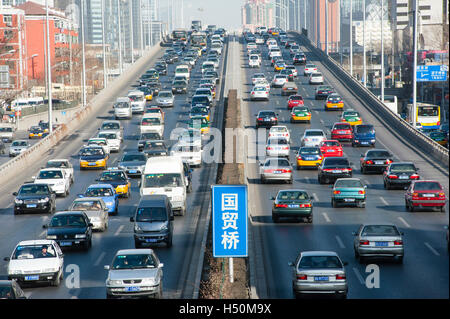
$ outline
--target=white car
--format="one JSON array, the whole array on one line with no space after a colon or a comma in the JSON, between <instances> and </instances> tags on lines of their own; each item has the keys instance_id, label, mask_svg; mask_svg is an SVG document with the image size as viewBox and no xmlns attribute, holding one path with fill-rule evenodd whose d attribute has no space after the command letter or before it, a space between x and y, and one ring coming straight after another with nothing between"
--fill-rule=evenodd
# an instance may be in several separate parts
<instances>
[{"instance_id":1,"label":"white car","mask_svg":"<svg viewBox=\"0 0 450 319\"><path fill-rule=\"evenodd\" d=\"M59 286L60 282L63 277L64 263L63 253L57 243L53 240L27 240L18 243L10 257L6 257L4 261L8 261L7 271L9 280L16 280L20 283L37 283L48 282L53 286Z\"/></svg>"},{"instance_id":2,"label":"white car","mask_svg":"<svg viewBox=\"0 0 450 319\"><path fill-rule=\"evenodd\" d=\"M266 80L266 78L264 74L262 73L255 73L252 77L252 84L255 84L256 81L261 80Z\"/></svg>"},{"instance_id":3,"label":"white car","mask_svg":"<svg viewBox=\"0 0 450 319\"><path fill-rule=\"evenodd\" d=\"M64 170L67 175L69 176L70 182L72 185L74 182L74 170L73 166L68 159L53 159L48 161L45 168L58 168Z\"/></svg>"},{"instance_id":4,"label":"white car","mask_svg":"<svg viewBox=\"0 0 450 319\"><path fill-rule=\"evenodd\" d=\"M301 146L314 147L318 147L321 143L322 141L326 139L326 136L322 129L308 129L306 130L305 130L304 134L301 139Z\"/></svg>"},{"instance_id":5,"label":"white car","mask_svg":"<svg viewBox=\"0 0 450 319\"><path fill-rule=\"evenodd\" d=\"M158 106L163 107L173 107L174 105L174 96L172 92L170 91L160 91L156 99L156 102Z\"/></svg>"},{"instance_id":6,"label":"white car","mask_svg":"<svg viewBox=\"0 0 450 319\"><path fill-rule=\"evenodd\" d=\"M269 100L269 96L270 94L268 90L264 87L260 86L254 86L250 94L250 100L254 101L255 100Z\"/></svg>"},{"instance_id":7,"label":"white car","mask_svg":"<svg viewBox=\"0 0 450 319\"><path fill-rule=\"evenodd\" d=\"M131 91L128 93L128 97L131 101L131 105L132 113L144 113L146 104L146 101L144 92L135 90L137 91Z\"/></svg>"},{"instance_id":8,"label":"white car","mask_svg":"<svg viewBox=\"0 0 450 319\"><path fill-rule=\"evenodd\" d=\"M187 129L183 128L182 132L178 135L177 136L174 130L172 135L170 137L171 140L175 140L177 139L179 144L181 145L186 144L198 146L202 146L202 135L200 130L199 129L191 128Z\"/></svg>"},{"instance_id":9,"label":"white car","mask_svg":"<svg viewBox=\"0 0 450 319\"><path fill-rule=\"evenodd\" d=\"M260 67L261 65L261 60L259 56L255 54L253 54L249 56L249 66L252 67Z\"/></svg>"},{"instance_id":10,"label":"white car","mask_svg":"<svg viewBox=\"0 0 450 319\"><path fill-rule=\"evenodd\" d=\"M319 72L314 72L316 73L312 73L309 78L309 84L315 84L313 85L319 84L323 84L324 80L323 75Z\"/></svg>"},{"instance_id":11,"label":"white car","mask_svg":"<svg viewBox=\"0 0 450 319\"><path fill-rule=\"evenodd\" d=\"M284 138L288 140L289 143L290 141L290 133L287 127L285 126L272 126L269 131L268 136L269 138L273 137L280 138Z\"/></svg>"},{"instance_id":12,"label":"white car","mask_svg":"<svg viewBox=\"0 0 450 319\"><path fill-rule=\"evenodd\" d=\"M283 137L269 137L267 141L266 148L266 155L269 157L285 157L289 158L290 148L290 147L289 143L287 139Z\"/></svg>"},{"instance_id":13,"label":"white car","mask_svg":"<svg viewBox=\"0 0 450 319\"><path fill-rule=\"evenodd\" d=\"M127 118L125 119L130 119L132 118L132 114L131 101L128 97L119 97L116 101L113 107L114 109L114 115L116 120L118 119Z\"/></svg>"},{"instance_id":14,"label":"white car","mask_svg":"<svg viewBox=\"0 0 450 319\"><path fill-rule=\"evenodd\" d=\"M264 38L260 37L257 37L255 41L256 44L264 44Z\"/></svg>"},{"instance_id":15,"label":"white car","mask_svg":"<svg viewBox=\"0 0 450 319\"><path fill-rule=\"evenodd\" d=\"M298 76L298 72L295 66L293 65L288 65L284 68L287 70L292 70L293 76L296 77Z\"/></svg>"},{"instance_id":16,"label":"white car","mask_svg":"<svg viewBox=\"0 0 450 319\"><path fill-rule=\"evenodd\" d=\"M247 46L247 50L248 54L251 50L258 48L257 47L256 43L248 43Z\"/></svg>"},{"instance_id":17,"label":"white car","mask_svg":"<svg viewBox=\"0 0 450 319\"><path fill-rule=\"evenodd\" d=\"M309 76L309 75L318 71L317 66L313 64L306 64L304 70L304 76Z\"/></svg>"},{"instance_id":18,"label":"white car","mask_svg":"<svg viewBox=\"0 0 450 319\"><path fill-rule=\"evenodd\" d=\"M140 125L140 132L141 134L151 132L156 132L160 134L160 136L163 136L164 130L164 124L162 120L161 115L158 113L149 113L145 115L142 118Z\"/></svg>"},{"instance_id":19,"label":"white car","mask_svg":"<svg viewBox=\"0 0 450 319\"><path fill-rule=\"evenodd\" d=\"M106 131L116 131L119 135L122 141L123 141L124 138L123 133L123 128L118 120L106 120L105 122L104 120L101 126L98 130Z\"/></svg>"},{"instance_id":20,"label":"white car","mask_svg":"<svg viewBox=\"0 0 450 319\"><path fill-rule=\"evenodd\" d=\"M190 77L190 69L188 65L178 65L175 70L175 76L186 76L188 80Z\"/></svg>"},{"instance_id":21,"label":"white car","mask_svg":"<svg viewBox=\"0 0 450 319\"><path fill-rule=\"evenodd\" d=\"M101 146L104 149L105 153L109 155L111 151L108 141L106 138L93 138L89 139L87 144L88 146L93 145Z\"/></svg>"},{"instance_id":22,"label":"white car","mask_svg":"<svg viewBox=\"0 0 450 319\"><path fill-rule=\"evenodd\" d=\"M63 169L57 168L45 168L40 170L37 176L33 176L34 183L43 184L48 184L51 188L57 195L61 195L65 197L69 195L69 191L71 183L70 175L67 174Z\"/></svg>"},{"instance_id":23,"label":"white car","mask_svg":"<svg viewBox=\"0 0 450 319\"><path fill-rule=\"evenodd\" d=\"M273 79L272 82L272 86L275 87L282 87L288 80L287 76L278 74L276 74Z\"/></svg>"},{"instance_id":24,"label":"white car","mask_svg":"<svg viewBox=\"0 0 450 319\"><path fill-rule=\"evenodd\" d=\"M108 140L108 143L110 147L110 151L113 152L119 152L121 145L121 139L119 134L115 131L112 131L106 130L104 131L99 131L98 135L96 136L99 138L104 138Z\"/></svg>"},{"instance_id":25,"label":"white car","mask_svg":"<svg viewBox=\"0 0 450 319\"><path fill-rule=\"evenodd\" d=\"M269 56L272 60L273 58L273 57L277 56L282 57L282 53L280 48L276 47L271 49L270 48L269 54Z\"/></svg>"},{"instance_id":26,"label":"white car","mask_svg":"<svg viewBox=\"0 0 450 319\"><path fill-rule=\"evenodd\" d=\"M187 163L193 167L200 167L202 163L202 151L201 147L195 143L177 143L172 147L170 152L170 156L178 157L182 159L182 161Z\"/></svg>"},{"instance_id":27,"label":"white car","mask_svg":"<svg viewBox=\"0 0 450 319\"><path fill-rule=\"evenodd\" d=\"M270 93L271 86L269 82L265 79L260 79L254 82L256 83L253 83L253 86L256 87L262 87L266 88Z\"/></svg>"}]
</instances>

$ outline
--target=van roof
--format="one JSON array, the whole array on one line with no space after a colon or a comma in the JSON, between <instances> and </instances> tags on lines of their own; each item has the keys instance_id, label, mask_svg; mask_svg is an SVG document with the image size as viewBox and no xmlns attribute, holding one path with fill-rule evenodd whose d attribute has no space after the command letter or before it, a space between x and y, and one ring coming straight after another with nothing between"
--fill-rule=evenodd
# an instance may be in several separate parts
<instances>
[{"instance_id":1,"label":"van roof","mask_svg":"<svg viewBox=\"0 0 450 319\"><path fill-rule=\"evenodd\" d=\"M157 157L153 157L148 159L145 167L144 174L161 173L174 173L183 172L183 163L181 158L172 156L159 156Z\"/></svg>"},{"instance_id":2,"label":"van roof","mask_svg":"<svg viewBox=\"0 0 450 319\"><path fill-rule=\"evenodd\" d=\"M138 207L147 206L165 206L169 200L167 195L142 195L139 203Z\"/></svg>"}]
</instances>

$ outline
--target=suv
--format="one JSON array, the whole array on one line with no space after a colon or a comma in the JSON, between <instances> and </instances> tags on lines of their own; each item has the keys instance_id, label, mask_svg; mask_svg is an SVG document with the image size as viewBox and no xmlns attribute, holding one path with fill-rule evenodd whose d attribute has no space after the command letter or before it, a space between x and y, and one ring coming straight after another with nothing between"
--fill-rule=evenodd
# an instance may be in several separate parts
<instances>
[{"instance_id":1,"label":"suv","mask_svg":"<svg viewBox=\"0 0 450 319\"><path fill-rule=\"evenodd\" d=\"M130 218L130 222L134 222L134 239L136 248L140 248L144 244L151 244L165 242L168 248L172 246L173 230L173 223L174 217L171 205L169 199L166 195L143 195L136 210L135 216Z\"/></svg>"}]
</instances>

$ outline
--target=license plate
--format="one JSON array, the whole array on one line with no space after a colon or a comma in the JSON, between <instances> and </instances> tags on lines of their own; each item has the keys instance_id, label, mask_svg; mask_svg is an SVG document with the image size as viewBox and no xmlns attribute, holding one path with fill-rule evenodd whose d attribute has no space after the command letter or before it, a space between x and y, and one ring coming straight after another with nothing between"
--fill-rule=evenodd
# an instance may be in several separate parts
<instances>
[{"instance_id":1,"label":"license plate","mask_svg":"<svg viewBox=\"0 0 450 319\"><path fill-rule=\"evenodd\" d=\"M95 163L88 163L89 166L95 166L97 164Z\"/></svg>"},{"instance_id":2,"label":"license plate","mask_svg":"<svg viewBox=\"0 0 450 319\"><path fill-rule=\"evenodd\" d=\"M129 170L130 175L131 174L134 174L138 172L135 170Z\"/></svg>"},{"instance_id":3,"label":"license plate","mask_svg":"<svg viewBox=\"0 0 450 319\"><path fill-rule=\"evenodd\" d=\"M375 161L376 166L377 165L381 165L385 163L382 161Z\"/></svg>"},{"instance_id":4,"label":"license plate","mask_svg":"<svg viewBox=\"0 0 450 319\"><path fill-rule=\"evenodd\" d=\"M327 154L328 153L334 152L334 150L326 150Z\"/></svg>"},{"instance_id":5,"label":"license plate","mask_svg":"<svg viewBox=\"0 0 450 319\"><path fill-rule=\"evenodd\" d=\"M327 276L315 276L314 279L314 281L329 281L329 277Z\"/></svg>"},{"instance_id":6,"label":"license plate","mask_svg":"<svg viewBox=\"0 0 450 319\"><path fill-rule=\"evenodd\" d=\"M59 246L71 246L72 244L72 242L67 241L63 241L59 243Z\"/></svg>"},{"instance_id":7,"label":"license plate","mask_svg":"<svg viewBox=\"0 0 450 319\"><path fill-rule=\"evenodd\" d=\"M404 179L402 180L409 179L409 176L403 175L398 177L400 178L398 179Z\"/></svg>"},{"instance_id":8,"label":"license plate","mask_svg":"<svg viewBox=\"0 0 450 319\"><path fill-rule=\"evenodd\" d=\"M433 194L423 194L424 197L435 197L435 195Z\"/></svg>"},{"instance_id":9,"label":"license plate","mask_svg":"<svg viewBox=\"0 0 450 319\"><path fill-rule=\"evenodd\" d=\"M281 171L274 171L275 174L281 174L283 172Z\"/></svg>"},{"instance_id":10,"label":"license plate","mask_svg":"<svg viewBox=\"0 0 450 319\"><path fill-rule=\"evenodd\" d=\"M345 134L348 132L344 131L339 131L338 134Z\"/></svg>"},{"instance_id":11,"label":"license plate","mask_svg":"<svg viewBox=\"0 0 450 319\"><path fill-rule=\"evenodd\" d=\"M127 287L124 289L128 292L135 292L140 291L140 287Z\"/></svg>"},{"instance_id":12,"label":"license plate","mask_svg":"<svg viewBox=\"0 0 450 319\"><path fill-rule=\"evenodd\" d=\"M148 243L155 243L158 241L155 239L146 239L145 241Z\"/></svg>"},{"instance_id":13,"label":"license plate","mask_svg":"<svg viewBox=\"0 0 450 319\"><path fill-rule=\"evenodd\" d=\"M26 204L27 208L36 208L37 206L37 204L27 204L27 206Z\"/></svg>"},{"instance_id":14,"label":"license plate","mask_svg":"<svg viewBox=\"0 0 450 319\"><path fill-rule=\"evenodd\" d=\"M369 144L369 142L361 142L361 144L365 145Z\"/></svg>"},{"instance_id":15,"label":"license plate","mask_svg":"<svg viewBox=\"0 0 450 319\"><path fill-rule=\"evenodd\" d=\"M298 208L299 206L300 205L291 204L287 206L290 208Z\"/></svg>"},{"instance_id":16,"label":"license plate","mask_svg":"<svg viewBox=\"0 0 450 319\"><path fill-rule=\"evenodd\" d=\"M356 200L353 198L345 198L344 201L347 202L353 202Z\"/></svg>"},{"instance_id":17,"label":"license plate","mask_svg":"<svg viewBox=\"0 0 450 319\"><path fill-rule=\"evenodd\" d=\"M308 161L313 161L316 159L312 157L305 157L305 160Z\"/></svg>"},{"instance_id":18,"label":"license plate","mask_svg":"<svg viewBox=\"0 0 450 319\"><path fill-rule=\"evenodd\" d=\"M39 280L39 275L34 275L30 276L25 276L25 280L28 281Z\"/></svg>"},{"instance_id":19,"label":"license plate","mask_svg":"<svg viewBox=\"0 0 450 319\"><path fill-rule=\"evenodd\" d=\"M332 173L340 173L343 171L337 170L333 170Z\"/></svg>"},{"instance_id":20,"label":"license plate","mask_svg":"<svg viewBox=\"0 0 450 319\"><path fill-rule=\"evenodd\" d=\"M381 247L385 247L388 246L388 242L375 242L375 246Z\"/></svg>"}]
</instances>

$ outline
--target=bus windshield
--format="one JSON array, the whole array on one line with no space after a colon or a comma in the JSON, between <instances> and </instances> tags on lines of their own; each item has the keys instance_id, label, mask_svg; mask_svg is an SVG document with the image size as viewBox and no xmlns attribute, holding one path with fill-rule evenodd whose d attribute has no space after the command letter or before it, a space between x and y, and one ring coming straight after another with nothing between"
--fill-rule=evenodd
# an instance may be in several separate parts
<instances>
[{"instance_id":1,"label":"bus windshield","mask_svg":"<svg viewBox=\"0 0 450 319\"><path fill-rule=\"evenodd\" d=\"M438 116L439 108L438 106L418 106L418 116L434 116L432 117Z\"/></svg>"}]
</instances>

